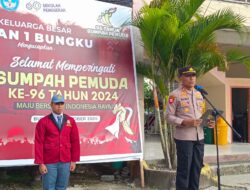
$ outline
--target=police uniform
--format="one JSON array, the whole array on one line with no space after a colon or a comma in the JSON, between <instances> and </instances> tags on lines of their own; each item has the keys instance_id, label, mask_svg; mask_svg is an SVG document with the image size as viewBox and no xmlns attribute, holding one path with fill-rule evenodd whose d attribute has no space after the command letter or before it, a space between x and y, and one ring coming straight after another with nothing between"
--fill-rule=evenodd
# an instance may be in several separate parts
<instances>
[{"instance_id":1,"label":"police uniform","mask_svg":"<svg viewBox=\"0 0 250 190\"><path fill-rule=\"evenodd\" d=\"M166 115L167 115L167 122L175 126L176 126L174 136L176 144L177 152L177 167L176 186L176 190L194 190L199 189L199 182L200 172L203 164L204 148L204 134L202 126L197 127L191 126L183 126L182 123L184 119L199 119L201 118L204 106L204 101L202 96L200 92L194 89L189 90L181 86L179 88L170 93L168 102ZM184 73L194 74L197 72L191 67L186 67L179 70L179 75L186 74Z\"/></svg>"}]
</instances>

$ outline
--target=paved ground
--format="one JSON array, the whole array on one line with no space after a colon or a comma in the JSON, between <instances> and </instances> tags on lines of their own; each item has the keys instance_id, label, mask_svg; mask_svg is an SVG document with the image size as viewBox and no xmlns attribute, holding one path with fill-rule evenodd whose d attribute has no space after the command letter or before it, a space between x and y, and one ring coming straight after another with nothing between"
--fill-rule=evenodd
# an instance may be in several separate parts
<instances>
[{"instance_id":1,"label":"paved ground","mask_svg":"<svg viewBox=\"0 0 250 190\"><path fill-rule=\"evenodd\" d=\"M250 163L250 143L234 143L232 144L219 146L220 162L226 164L227 162L244 163L245 159ZM221 190L250 190L250 173L245 174L239 171L236 175L231 175L221 176ZM147 136L146 134L145 138L144 155L144 159L147 160L163 159L164 157L161 148L160 139L159 135L153 135ZM213 163L213 166L216 162L216 145L205 145L205 163ZM204 190L217 190L219 187L210 187ZM217 168L216 166L213 167Z\"/></svg>"},{"instance_id":2,"label":"paved ground","mask_svg":"<svg viewBox=\"0 0 250 190\"><path fill-rule=\"evenodd\" d=\"M240 175L234 175L222 176L222 184L225 184L230 186L234 186L236 185L238 187L244 187L248 189L250 189L250 174L242 174Z\"/></svg>"},{"instance_id":3,"label":"paved ground","mask_svg":"<svg viewBox=\"0 0 250 190\"><path fill-rule=\"evenodd\" d=\"M77 185L71 186L67 190L137 190L141 189L139 181L129 182L120 181L106 182L100 181L98 177L98 179L84 180ZM221 190L250 190L250 173L243 174L239 173L235 175L231 175L221 176ZM220 157L224 159L224 161L232 159L232 158L237 160L246 159L250 156L250 144L231 144L233 145L220 146ZM144 159L149 160L162 159L163 157L162 151L161 149L160 140L158 135L154 135L152 136L146 136L145 138L146 140L144 148ZM36 190L41 189L40 182L37 183L37 184L30 187L25 187L17 185L6 185L4 186L0 184L0 190ZM210 159L215 158L216 154L216 150L214 145L205 145L205 157ZM219 187L210 187L203 190L217 190ZM155 190L157 189L151 188L146 188L143 190ZM86 174L82 174L83 176Z\"/></svg>"},{"instance_id":4,"label":"paved ground","mask_svg":"<svg viewBox=\"0 0 250 190\"><path fill-rule=\"evenodd\" d=\"M239 161L243 159L247 159L250 160L250 144L248 143L235 143L231 144L225 145L220 145L219 148L220 161L228 161L228 159L236 159ZM159 135L145 135L144 156L144 160L149 160L162 159L164 158L163 153L161 148L160 139ZM211 161L211 157L215 158L216 154L216 146L214 145L205 145L205 161L206 159L210 161ZM212 159L213 163L217 160Z\"/></svg>"},{"instance_id":5,"label":"paved ground","mask_svg":"<svg viewBox=\"0 0 250 190\"><path fill-rule=\"evenodd\" d=\"M142 189L133 183L128 184L124 183L121 184L112 182L106 182L96 181L92 181L92 182L81 185L76 185L73 187L68 188L67 190L140 190ZM149 188L144 188L144 190L155 190L157 189Z\"/></svg>"},{"instance_id":6,"label":"paved ground","mask_svg":"<svg viewBox=\"0 0 250 190\"><path fill-rule=\"evenodd\" d=\"M69 190L139 190L141 189L139 185L134 182L132 183L116 182L118 181L112 182L106 182L98 180L86 180L88 181L84 181L80 184L74 185L75 186L70 186L66 189ZM3 190L41 190L41 185L37 184L36 185L28 186L14 184L4 185L4 186L0 184L0 189ZM144 188L144 190L155 190L157 189L149 188Z\"/></svg>"},{"instance_id":7,"label":"paved ground","mask_svg":"<svg viewBox=\"0 0 250 190\"><path fill-rule=\"evenodd\" d=\"M240 174L238 175L233 175L221 176L221 189L224 190L250 190L250 174ZM204 190L216 190L219 188L214 186L212 187L207 188Z\"/></svg>"}]
</instances>

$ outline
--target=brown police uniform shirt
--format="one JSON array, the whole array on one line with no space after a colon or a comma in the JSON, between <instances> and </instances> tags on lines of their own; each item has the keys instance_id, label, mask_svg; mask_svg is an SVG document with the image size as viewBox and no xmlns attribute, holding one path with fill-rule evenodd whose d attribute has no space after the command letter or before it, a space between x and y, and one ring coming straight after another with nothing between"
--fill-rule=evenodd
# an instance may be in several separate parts
<instances>
[{"instance_id":1,"label":"brown police uniform shirt","mask_svg":"<svg viewBox=\"0 0 250 190\"><path fill-rule=\"evenodd\" d=\"M194 89L190 90L188 90L180 86L179 88L170 93L169 99L168 102L166 114L168 123L169 123L176 126L174 137L175 139L182 140L190 140L192 141L205 139L204 138L203 126L196 127L190 126L182 126L181 124L184 119L200 119L202 115L203 112L204 102L203 98L200 92Z\"/></svg>"}]
</instances>

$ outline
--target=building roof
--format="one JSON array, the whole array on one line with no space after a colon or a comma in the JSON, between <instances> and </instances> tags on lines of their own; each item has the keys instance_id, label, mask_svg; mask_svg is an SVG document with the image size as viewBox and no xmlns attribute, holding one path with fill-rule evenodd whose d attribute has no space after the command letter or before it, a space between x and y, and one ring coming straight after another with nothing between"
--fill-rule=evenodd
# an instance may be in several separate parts
<instances>
[{"instance_id":1,"label":"building roof","mask_svg":"<svg viewBox=\"0 0 250 190\"><path fill-rule=\"evenodd\" d=\"M110 3L121 5L129 7L132 7L132 2L134 1L130 0L97 0L100 1Z\"/></svg>"}]
</instances>

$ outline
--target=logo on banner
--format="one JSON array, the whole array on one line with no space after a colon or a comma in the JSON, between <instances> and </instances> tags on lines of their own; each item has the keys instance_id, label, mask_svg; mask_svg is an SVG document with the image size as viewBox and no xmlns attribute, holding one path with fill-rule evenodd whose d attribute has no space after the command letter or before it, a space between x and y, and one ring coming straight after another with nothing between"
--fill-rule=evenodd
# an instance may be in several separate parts
<instances>
[{"instance_id":1,"label":"logo on banner","mask_svg":"<svg viewBox=\"0 0 250 190\"><path fill-rule=\"evenodd\" d=\"M2 7L6 10L10 11L14 11L18 8L19 2L19 0L0 0Z\"/></svg>"},{"instance_id":2,"label":"logo on banner","mask_svg":"<svg viewBox=\"0 0 250 190\"><path fill-rule=\"evenodd\" d=\"M26 3L26 8L29 10L33 10L37 11L41 9L41 3L37 1L29 1L31 2Z\"/></svg>"},{"instance_id":3,"label":"logo on banner","mask_svg":"<svg viewBox=\"0 0 250 190\"><path fill-rule=\"evenodd\" d=\"M45 13L49 13L53 12L57 13L62 12L66 12L66 9L65 8L60 5L62 4L56 3L40 3L39 1L35 0L30 0L30 1L26 3L26 9L30 11L38 11L40 10Z\"/></svg>"},{"instance_id":4,"label":"logo on banner","mask_svg":"<svg viewBox=\"0 0 250 190\"><path fill-rule=\"evenodd\" d=\"M101 24L97 25L95 25L95 28L90 28L88 29L88 33L100 37L112 38L121 39L126 39L129 37L129 33L126 27L121 27L126 24L130 18L130 14L128 14L122 15L119 9L115 7L104 10L100 14L97 18L97 22ZM128 17L125 16L127 15Z\"/></svg>"},{"instance_id":5,"label":"logo on banner","mask_svg":"<svg viewBox=\"0 0 250 190\"><path fill-rule=\"evenodd\" d=\"M111 8L107 10L106 10L100 14L97 20L98 22L104 25L109 26L114 26L112 25L110 20L114 12L115 13L117 10L117 8Z\"/></svg>"}]
</instances>

